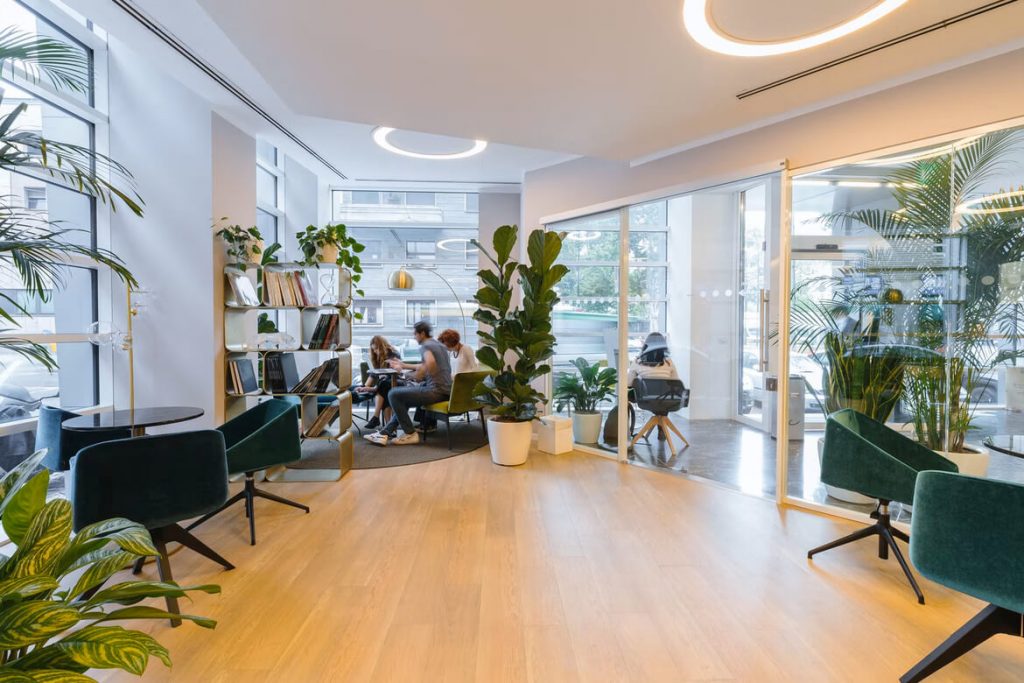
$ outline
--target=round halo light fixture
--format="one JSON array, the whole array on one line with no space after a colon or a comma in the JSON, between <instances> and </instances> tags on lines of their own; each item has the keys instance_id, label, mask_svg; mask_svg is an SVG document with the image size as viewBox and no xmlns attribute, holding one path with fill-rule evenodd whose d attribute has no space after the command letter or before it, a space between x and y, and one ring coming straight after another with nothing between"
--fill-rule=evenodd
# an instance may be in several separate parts
<instances>
[{"instance_id":1,"label":"round halo light fixture","mask_svg":"<svg viewBox=\"0 0 1024 683\"><path fill-rule=\"evenodd\" d=\"M592 241L600 238L602 234L600 231L571 231L566 234L565 239L569 241L578 241L583 242Z\"/></svg>"},{"instance_id":2,"label":"round halo light fixture","mask_svg":"<svg viewBox=\"0 0 1024 683\"><path fill-rule=\"evenodd\" d=\"M882 0L862 13L842 23L820 32L794 39L769 42L739 40L722 32L709 16L711 0L685 0L683 11L684 26L697 43L712 51L733 56L746 57L772 56L796 52L828 43L855 32L877 21L905 4L909 0Z\"/></svg>"},{"instance_id":3,"label":"round halo light fixture","mask_svg":"<svg viewBox=\"0 0 1024 683\"><path fill-rule=\"evenodd\" d=\"M977 215L983 215L1024 212L1024 202L1010 202L1009 206L997 207L979 207L978 205L988 202L996 202L1002 200L1010 200L1024 198L1024 189L1016 190L989 195L965 201L955 208L958 214Z\"/></svg>"},{"instance_id":4,"label":"round halo light fixture","mask_svg":"<svg viewBox=\"0 0 1024 683\"><path fill-rule=\"evenodd\" d=\"M418 159L431 160L453 160L462 159L474 156L484 151L488 143L483 140L475 140L471 148L459 152L447 153L426 153L403 149L390 142L388 138L396 129L391 127L379 126L372 131L372 137L378 146L393 153L400 155Z\"/></svg>"},{"instance_id":5,"label":"round halo light fixture","mask_svg":"<svg viewBox=\"0 0 1024 683\"><path fill-rule=\"evenodd\" d=\"M479 251L476 247L472 245L471 240L464 238L449 238L440 240L436 243L438 248L447 251L470 254L471 253L476 253Z\"/></svg>"}]
</instances>

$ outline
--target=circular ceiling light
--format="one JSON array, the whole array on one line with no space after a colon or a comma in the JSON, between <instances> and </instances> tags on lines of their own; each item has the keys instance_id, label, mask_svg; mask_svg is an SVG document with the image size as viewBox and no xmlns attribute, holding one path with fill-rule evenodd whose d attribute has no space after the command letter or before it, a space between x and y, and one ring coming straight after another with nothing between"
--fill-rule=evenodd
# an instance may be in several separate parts
<instances>
[{"instance_id":1,"label":"circular ceiling light","mask_svg":"<svg viewBox=\"0 0 1024 683\"><path fill-rule=\"evenodd\" d=\"M466 254L475 253L479 251L476 247L472 245L471 240L466 238L448 238L437 241L437 247L442 250Z\"/></svg>"},{"instance_id":2,"label":"circular ceiling light","mask_svg":"<svg viewBox=\"0 0 1024 683\"><path fill-rule=\"evenodd\" d=\"M600 238L602 234L600 231L571 231L566 234L565 239L571 241L582 241L580 242L592 241Z\"/></svg>"},{"instance_id":3,"label":"circular ceiling light","mask_svg":"<svg viewBox=\"0 0 1024 683\"><path fill-rule=\"evenodd\" d=\"M418 152L401 148L390 142L388 138L396 129L391 127L379 126L372 131L373 140L382 148L393 153L413 158L428 160L451 160L462 159L477 155L486 149L488 142L481 140L475 140L472 147L462 151L450 153L428 153Z\"/></svg>"},{"instance_id":4,"label":"circular ceiling light","mask_svg":"<svg viewBox=\"0 0 1024 683\"><path fill-rule=\"evenodd\" d=\"M710 0L685 0L683 12L685 27L697 43L712 51L733 56L747 57L772 56L800 51L831 42L870 25L905 4L908 0L882 0L862 13L842 23L820 32L794 39L770 42L740 40L724 33L715 25L710 15Z\"/></svg>"},{"instance_id":5,"label":"circular ceiling light","mask_svg":"<svg viewBox=\"0 0 1024 683\"><path fill-rule=\"evenodd\" d=\"M1024 211L1024 202L1010 202L1008 206L982 207L977 206L985 203L1024 198L1024 189L1016 190L989 195L966 201L957 206L956 212L960 214L977 215L1012 213Z\"/></svg>"}]
</instances>

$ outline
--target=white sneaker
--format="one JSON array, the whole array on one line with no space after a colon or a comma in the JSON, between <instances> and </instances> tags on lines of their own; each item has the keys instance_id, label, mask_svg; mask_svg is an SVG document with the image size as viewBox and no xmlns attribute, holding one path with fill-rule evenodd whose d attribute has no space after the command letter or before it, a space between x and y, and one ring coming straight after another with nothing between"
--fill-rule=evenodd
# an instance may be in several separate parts
<instances>
[{"instance_id":1,"label":"white sneaker","mask_svg":"<svg viewBox=\"0 0 1024 683\"><path fill-rule=\"evenodd\" d=\"M375 432L371 434L364 435L364 439L381 446L387 446L390 439L386 433L380 432Z\"/></svg>"},{"instance_id":2,"label":"white sneaker","mask_svg":"<svg viewBox=\"0 0 1024 683\"><path fill-rule=\"evenodd\" d=\"M402 445L417 444L421 442L421 435L417 432L410 434L403 434L400 436L396 437L391 441L395 445Z\"/></svg>"}]
</instances>

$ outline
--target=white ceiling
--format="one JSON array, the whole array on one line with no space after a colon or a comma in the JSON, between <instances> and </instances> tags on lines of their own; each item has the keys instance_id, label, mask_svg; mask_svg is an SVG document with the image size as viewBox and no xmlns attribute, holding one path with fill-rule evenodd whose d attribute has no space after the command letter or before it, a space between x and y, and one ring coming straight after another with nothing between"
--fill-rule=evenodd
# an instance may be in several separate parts
<instances>
[{"instance_id":1,"label":"white ceiling","mask_svg":"<svg viewBox=\"0 0 1024 683\"><path fill-rule=\"evenodd\" d=\"M741 101L736 94L982 5L986 0L912 0L874 25L833 43L795 54L764 58L740 58L713 54L696 45L682 27L681 0L515 0L354 1L282 0L135 0L143 8L259 100L283 111L299 134L346 173L354 178L518 181L523 171L578 155L634 160L715 138L1024 45L1024 2L1016 3ZM777 40L822 30L876 4L877 0L713 0L713 20L727 33L747 40ZM454 162L426 162L396 157L373 147L368 132L377 125L493 142L479 158Z\"/></svg>"}]
</instances>

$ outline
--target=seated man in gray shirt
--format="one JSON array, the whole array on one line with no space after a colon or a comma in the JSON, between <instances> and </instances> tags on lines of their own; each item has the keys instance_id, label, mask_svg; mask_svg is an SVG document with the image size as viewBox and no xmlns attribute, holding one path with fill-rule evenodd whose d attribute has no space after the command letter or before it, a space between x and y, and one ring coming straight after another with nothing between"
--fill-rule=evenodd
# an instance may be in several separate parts
<instances>
[{"instance_id":1,"label":"seated man in gray shirt","mask_svg":"<svg viewBox=\"0 0 1024 683\"><path fill-rule=\"evenodd\" d=\"M452 383L452 378L449 354L443 345L431 336L432 328L428 321L420 321L414 325L414 336L420 346L422 361L416 364L406 363L394 358L388 364L395 370L413 370L412 379L416 382L392 388L388 395L388 400L393 411L392 419L376 433L365 435L365 439L382 446L390 444L400 445L420 443L421 435L416 430L409 413L409 409L448 400ZM404 434L399 436L397 431L400 425Z\"/></svg>"}]
</instances>

